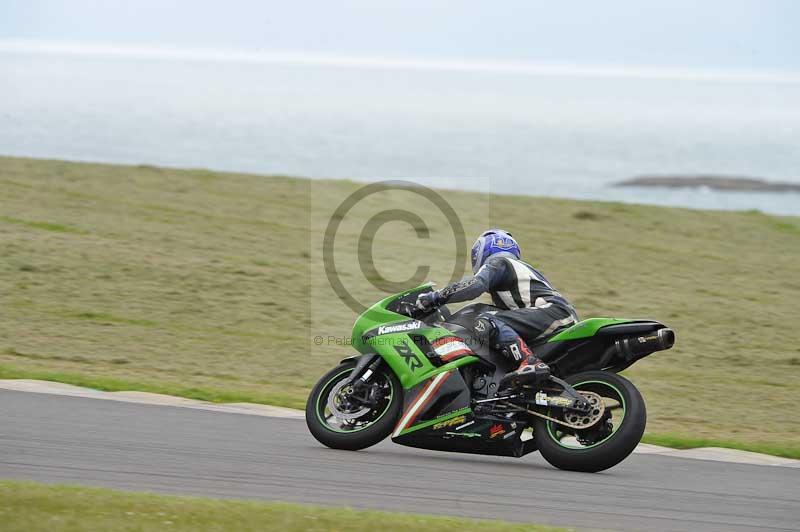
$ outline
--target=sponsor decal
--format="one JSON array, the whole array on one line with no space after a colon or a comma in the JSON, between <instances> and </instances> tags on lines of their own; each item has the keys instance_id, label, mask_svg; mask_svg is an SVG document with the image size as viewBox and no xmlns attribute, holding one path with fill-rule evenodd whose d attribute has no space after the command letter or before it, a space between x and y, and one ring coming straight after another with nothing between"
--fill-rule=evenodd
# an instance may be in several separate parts
<instances>
[{"instance_id":1,"label":"sponsor decal","mask_svg":"<svg viewBox=\"0 0 800 532\"><path fill-rule=\"evenodd\" d=\"M494 424L489 430L489 436L490 438L494 438L501 435L505 433L506 431L503 425L499 424Z\"/></svg>"},{"instance_id":2,"label":"sponsor decal","mask_svg":"<svg viewBox=\"0 0 800 532\"><path fill-rule=\"evenodd\" d=\"M434 351L444 363L450 361L460 356L473 353L472 351L462 339L457 337L447 337L434 341L432 344Z\"/></svg>"},{"instance_id":3,"label":"sponsor decal","mask_svg":"<svg viewBox=\"0 0 800 532\"><path fill-rule=\"evenodd\" d=\"M413 372L423 367L423 364L418 357L411 348L410 346L405 343L396 346L394 345L395 349L405 361L411 371Z\"/></svg>"},{"instance_id":4,"label":"sponsor decal","mask_svg":"<svg viewBox=\"0 0 800 532\"><path fill-rule=\"evenodd\" d=\"M477 438L481 437L481 434L477 433L469 433L451 432L447 432L446 431L445 436L458 436L468 438Z\"/></svg>"},{"instance_id":5,"label":"sponsor decal","mask_svg":"<svg viewBox=\"0 0 800 532\"><path fill-rule=\"evenodd\" d=\"M545 406L568 407L574 403L572 399L559 396L555 396L549 397L543 392L538 392L535 396L535 404Z\"/></svg>"},{"instance_id":6,"label":"sponsor decal","mask_svg":"<svg viewBox=\"0 0 800 532\"><path fill-rule=\"evenodd\" d=\"M465 415L461 415L453 418L433 425L432 428L434 430L451 427L457 425L464 423L466 419Z\"/></svg>"},{"instance_id":7,"label":"sponsor decal","mask_svg":"<svg viewBox=\"0 0 800 532\"><path fill-rule=\"evenodd\" d=\"M513 247L513 243L510 239L503 237L497 237L494 241L495 246L501 249L510 249Z\"/></svg>"},{"instance_id":8,"label":"sponsor decal","mask_svg":"<svg viewBox=\"0 0 800 532\"><path fill-rule=\"evenodd\" d=\"M560 397L548 397L548 404L551 406L564 407L568 407L573 404L573 400L568 398Z\"/></svg>"},{"instance_id":9,"label":"sponsor decal","mask_svg":"<svg viewBox=\"0 0 800 532\"><path fill-rule=\"evenodd\" d=\"M542 393L541 391L536 393L535 398L535 403L538 405L547 406L548 404L547 399L548 399L547 395L543 392Z\"/></svg>"},{"instance_id":10,"label":"sponsor decal","mask_svg":"<svg viewBox=\"0 0 800 532\"><path fill-rule=\"evenodd\" d=\"M422 327L422 323L418 321L409 321L391 325L381 325L377 330L378 335L395 333L400 332L404 332L418 329Z\"/></svg>"},{"instance_id":11,"label":"sponsor decal","mask_svg":"<svg viewBox=\"0 0 800 532\"><path fill-rule=\"evenodd\" d=\"M450 432L446 432L445 435L448 436L459 436L469 438L478 438L482 436L478 433L468 433Z\"/></svg>"}]
</instances>

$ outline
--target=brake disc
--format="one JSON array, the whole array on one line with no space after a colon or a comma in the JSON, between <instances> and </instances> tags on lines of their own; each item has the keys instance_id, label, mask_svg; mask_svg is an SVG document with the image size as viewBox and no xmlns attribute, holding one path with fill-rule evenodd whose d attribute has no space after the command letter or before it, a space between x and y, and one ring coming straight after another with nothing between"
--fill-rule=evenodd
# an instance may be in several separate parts
<instances>
[{"instance_id":1,"label":"brake disc","mask_svg":"<svg viewBox=\"0 0 800 532\"><path fill-rule=\"evenodd\" d=\"M371 411L371 408L367 407L363 407L357 410L352 410L346 411L342 409L342 403L344 399L342 395L342 390L349 386L346 380L342 380L333 387L328 395L327 406L333 415L338 419L349 421L359 418Z\"/></svg>"}]
</instances>

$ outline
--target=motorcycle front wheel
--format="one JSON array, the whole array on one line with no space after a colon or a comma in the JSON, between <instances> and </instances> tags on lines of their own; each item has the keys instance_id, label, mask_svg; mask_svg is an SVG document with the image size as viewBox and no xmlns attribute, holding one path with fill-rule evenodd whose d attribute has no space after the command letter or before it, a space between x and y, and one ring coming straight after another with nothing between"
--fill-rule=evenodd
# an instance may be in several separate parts
<instances>
[{"instance_id":1,"label":"motorcycle front wheel","mask_svg":"<svg viewBox=\"0 0 800 532\"><path fill-rule=\"evenodd\" d=\"M402 412L403 396L402 386L394 373L384 365L375 372L367 386L356 389L346 381L356 365L354 360L347 360L324 375L313 388L307 402L305 414L307 425L313 436L321 443L334 449L353 450L360 450L376 444L389 436Z\"/></svg>"}]
</instances>

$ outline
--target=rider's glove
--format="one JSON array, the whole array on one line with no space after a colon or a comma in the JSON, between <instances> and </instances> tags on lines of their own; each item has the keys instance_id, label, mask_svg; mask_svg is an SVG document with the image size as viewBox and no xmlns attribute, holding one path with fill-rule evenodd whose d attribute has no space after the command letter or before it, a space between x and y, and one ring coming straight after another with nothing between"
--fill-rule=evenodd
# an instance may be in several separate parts
<instances>
[{"instance_id":1,"label":"rider's glove","mask_svg":"<svg viewBox=\"0 0 800 532\"><path fill-rule=\"evenodd\" d=\"M415 307L421 310L427 311L437 307L442 304L442 298L440 294L436 291L432 291L420 294L419 293Z\"/></svg>"}]
</instances>

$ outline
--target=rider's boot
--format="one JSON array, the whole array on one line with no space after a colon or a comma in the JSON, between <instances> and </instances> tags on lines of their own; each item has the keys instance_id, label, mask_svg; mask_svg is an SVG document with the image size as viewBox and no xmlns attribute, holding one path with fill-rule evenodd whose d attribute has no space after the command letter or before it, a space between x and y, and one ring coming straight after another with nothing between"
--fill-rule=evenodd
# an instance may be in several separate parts
<instances>
[{"instance_id":1,"label":"rider's boot","mask_svg":"<svg viewBox=\"0 0 800 532\"><path fill-rule=\"evenodd\" d=\"M523 385L532 383L537 386L547 380L550 376L550 367L533 354L522 338L518 337L515 341L501 346L501 351L509 357L515 360L520 360L520 364L517 369L506 374L500 381L500 389L509 388L515 388Z\"/></svg>"}]
</instances>

